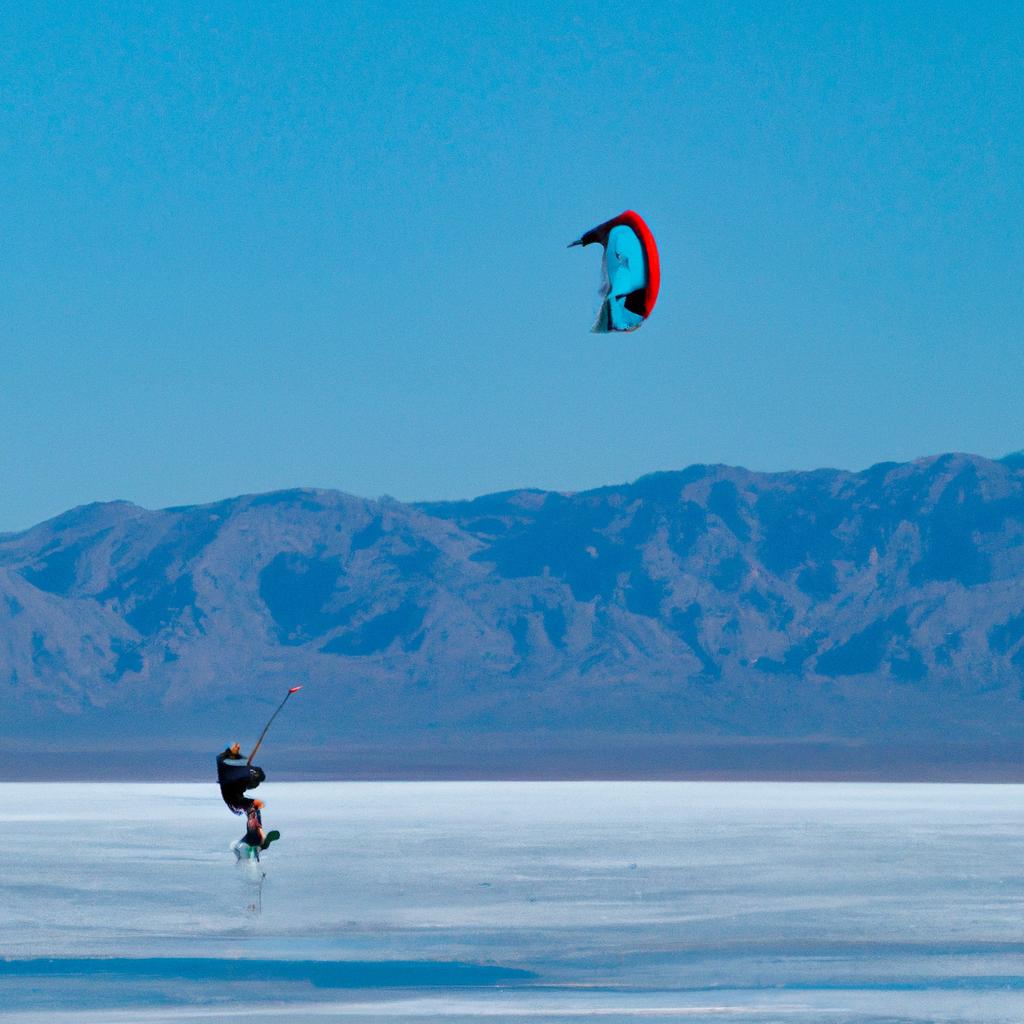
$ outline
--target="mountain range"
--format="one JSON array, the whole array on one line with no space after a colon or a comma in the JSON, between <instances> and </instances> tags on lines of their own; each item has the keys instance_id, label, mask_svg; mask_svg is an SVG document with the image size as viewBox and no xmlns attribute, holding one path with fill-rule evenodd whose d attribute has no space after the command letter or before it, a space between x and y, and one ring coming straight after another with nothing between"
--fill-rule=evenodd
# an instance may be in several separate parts
<instances>
[{"instance_id":1,"label":"mountain range","mask_svg":"<svg viewBox=\"0 0 1024 1024\"><path fill-rule=\"evenodd\" d=\"M407 503L304 488L153 512L122 501L82 506L21 533L0 535L0 776L114 775L151 778L207 775L210 752L256 733L289 685L305 687L275 726L267 750L291 776L555 775L674 776L1019 777L1017 745L1024 708L1024 459L948 454L863 470L761 473L719 465L700 465L574 494L524 489L462 501Z\"/></svg>"}]
</instances>

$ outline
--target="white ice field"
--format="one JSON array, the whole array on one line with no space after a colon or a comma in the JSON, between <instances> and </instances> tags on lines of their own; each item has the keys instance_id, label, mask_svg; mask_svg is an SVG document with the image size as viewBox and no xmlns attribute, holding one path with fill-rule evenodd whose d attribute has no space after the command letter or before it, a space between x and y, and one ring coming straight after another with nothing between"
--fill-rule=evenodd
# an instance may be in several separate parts
<instances>
[{"instance_id":1,"label":"white ice field","mask_svg":"<svg viewBox=\"0 0 1024 1024\"><path fill-rule=\"evenodd\" d=\"M1018 1024L1024 1020L1024 788L979 785L698 783L274 783L262 785L265 823L283 834L259 864L237 864L229 848L243 828L221 802L215 785L0 784L0 1018L13 1024L125 1022L414 1022L710 1021L824 1024L923 1022Z\"/></svg>"}]
</instances>

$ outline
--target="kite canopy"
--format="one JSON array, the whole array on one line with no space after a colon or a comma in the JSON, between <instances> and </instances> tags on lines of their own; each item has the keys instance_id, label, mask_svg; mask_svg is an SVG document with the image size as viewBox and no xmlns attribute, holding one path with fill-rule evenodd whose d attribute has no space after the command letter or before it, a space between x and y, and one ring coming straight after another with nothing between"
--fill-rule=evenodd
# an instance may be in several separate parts
<instances>
[{"instance_id":1,"label":"kite canopy","mask_svg":"<svg viewBox=\"0 0 1024 1024\"><path fill-rule=\"evenodd\" d=\"M628 210L588 231L569 246L601 243L605 251L602 291L603 303L592 331L600 333L636 330L647 318L655 306L660 286L660 265L657 248L652 233L638 213Z\"/></svg>"}]
</instances>

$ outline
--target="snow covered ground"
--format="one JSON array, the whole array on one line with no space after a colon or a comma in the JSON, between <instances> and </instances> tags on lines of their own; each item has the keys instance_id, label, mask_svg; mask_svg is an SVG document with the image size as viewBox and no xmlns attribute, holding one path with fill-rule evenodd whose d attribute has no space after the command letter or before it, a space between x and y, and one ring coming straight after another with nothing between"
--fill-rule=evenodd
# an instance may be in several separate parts
<instances>
[{"instance_id":1,"label":"snow covered ground","mask_svg":"<svg viewBox=\"0 0 1024 1024\"><path fill-rule=\"evenodd\" d=\"M1022 787L962 785L698 783L273 783L261 786L266 824L284 835L259 864L236 864L228 848L244 829L220 802L215 785L0 784L0 828L4 854L0 885L0 1011L14 1023L241 1021L273 1016L285 1021L544 1021L728 1020L734 1022L1014 1022L1024 1021L1024 820Z\"/></svg>"}]
</instances>

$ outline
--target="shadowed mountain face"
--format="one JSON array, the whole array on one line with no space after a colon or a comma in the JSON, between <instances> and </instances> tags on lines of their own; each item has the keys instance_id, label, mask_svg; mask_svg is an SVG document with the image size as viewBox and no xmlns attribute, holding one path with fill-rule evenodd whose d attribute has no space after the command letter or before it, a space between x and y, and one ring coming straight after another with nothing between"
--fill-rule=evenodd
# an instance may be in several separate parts
<instances>
[{"instance_id":1,"label":"shadowed mountain face","mask_svg":"<svg viewBox=\"0 0 1024 1024\"><path fill-rule=\"evenodd\" d=\"M168 741L249 733L290 683L305 682L304 712L288 733L298 745L362 743L436 747L530 736L531 750L576 736L640 751L678 738L736 744L739 740L887 744L961 743L978 748L1012 742L1024 720L1024 465L948 454L904 465L882 464L865 471L759 474L722 466L696 466L579 494L516 491L467 501L410 505L303 489L153 513L122 502L82 507L21 534L0 536L0 669L9 741L73 735L75 743L99 742L107 722Z\"/></svg>"}]
</instances>

